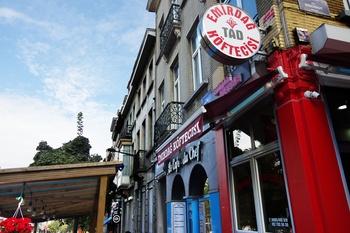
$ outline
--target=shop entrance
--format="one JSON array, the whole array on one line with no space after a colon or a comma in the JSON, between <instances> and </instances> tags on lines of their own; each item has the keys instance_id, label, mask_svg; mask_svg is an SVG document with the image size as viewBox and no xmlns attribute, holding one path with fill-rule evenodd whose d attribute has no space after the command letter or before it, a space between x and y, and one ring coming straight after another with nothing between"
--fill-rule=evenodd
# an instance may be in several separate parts
<instances>
[{"instance_id":1,"label":"shop entrance","mask_svg":"<svg viewBox=\"0 0 350 233\"><path fill-rule=\"evenodd\" d=\"M192 171L190 179L189 187L189 191L190 197L186 199L187 207L187 226L188 232L193 233L207 233L212 232L212 220L211 216L220 214L221 213L211 209L211 198L209 192L209 184L208 179L206 173L204 169L201 165L196 165Z\"/></svg>"}]
</instances>

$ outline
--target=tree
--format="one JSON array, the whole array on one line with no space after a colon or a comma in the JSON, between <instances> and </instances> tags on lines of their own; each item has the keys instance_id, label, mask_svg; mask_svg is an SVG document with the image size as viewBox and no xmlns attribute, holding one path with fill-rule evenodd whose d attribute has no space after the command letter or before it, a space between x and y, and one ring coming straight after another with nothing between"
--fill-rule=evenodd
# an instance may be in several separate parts
<instances>
[{"instance_id":1,"label":"tree","mask_svg":"<svg viewBox=\"0 0 350 233\"><path fill-rule=\"evenodd\" d=\"M78 133L77 131L78 136L82 136L83 134L83 126L84 128L83 123L83 113L81 112L79 112L77 116L77 125Z\"/></svg>"},{"instance_id":2,"label":"tree","mask_svg":"<svg viewBox=\"0 0 350 233\"><path fill-rule=\"evenodd\" d=\"M41 141L36 149L38 151L33 159L35 161L29 166L40 166L51 165L66 164L70 164L86 162L98 162L102 160L101 156L97 154L90 155L90 150L91 146L89 142L89 139L83 136L78 136L74 139L66 143L63 143L63 146L56 149L54 149L48 145L46 141Z\"/></svg>"}]
</instances>

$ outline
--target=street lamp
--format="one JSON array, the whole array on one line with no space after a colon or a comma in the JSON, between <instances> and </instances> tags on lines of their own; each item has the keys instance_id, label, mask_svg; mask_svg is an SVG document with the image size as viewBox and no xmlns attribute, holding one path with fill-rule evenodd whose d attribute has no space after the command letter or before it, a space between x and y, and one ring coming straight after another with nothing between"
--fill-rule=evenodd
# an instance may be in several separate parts
<instances>
[{"instance_id":1,"label":"street lamp","mask_svg":"<svg viewBox=\"0 0 350 233\"><path fill-rule=\"evenodd\" d=\"M120 151L121 150L116 151L118 150L114 150L116 149L112 147L105 150L108 152L107 161L110 161L112 157L112 153L117 153L115 152L122 154L130 156L134 156L136 155L132 154ZM121 165L117 165L117 169L120 171L122 171L124 167L124 164L119 164ZM119 161L119 156L118 159Z\"/></svg>"}]
</instances>

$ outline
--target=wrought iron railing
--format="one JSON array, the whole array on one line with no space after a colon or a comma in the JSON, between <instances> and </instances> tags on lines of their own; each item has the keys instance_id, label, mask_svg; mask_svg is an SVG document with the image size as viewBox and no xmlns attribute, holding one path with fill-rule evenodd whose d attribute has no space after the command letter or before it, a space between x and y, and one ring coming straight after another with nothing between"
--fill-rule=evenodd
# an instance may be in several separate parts
<instances>
[{"instance_id":1,"label":"wrought iron railing","mask_svg":"<svg viewBox=\"0 0 350 233\"><path fill-rule=\"evenodd\" d=\"M125 125L121 131L120 134L120 138L122 139L131 138L132 134L132 125Z\"/></svg>"},{"instance_id":2,"label":"wrought iron railing","mask_svg":"<svg viewBox=\"0 0 350 233\"><path fill-rule=\"evenodd\" d=\"M183 124L183 117L184 119L183 112L183 102L169 102L155 123L154 136L155 144L158 144L159 141L162 137L165 132L174 131L182 124Z\"/></svg>"},{"instance_id":3,"label":"wrought iron railing","mask_svg":"<svg viewBox=\"0 0 350 233\"><path fill-rule=\"evenodd\" d=\"M162 54L167 54L172 46L176 37L175 33L174 35L174 30L180 26L181 15L180 14L180 6L176 4L172 4L165 22L164 22L160 35L160 50Z\"/></svg>"}]
</instances>

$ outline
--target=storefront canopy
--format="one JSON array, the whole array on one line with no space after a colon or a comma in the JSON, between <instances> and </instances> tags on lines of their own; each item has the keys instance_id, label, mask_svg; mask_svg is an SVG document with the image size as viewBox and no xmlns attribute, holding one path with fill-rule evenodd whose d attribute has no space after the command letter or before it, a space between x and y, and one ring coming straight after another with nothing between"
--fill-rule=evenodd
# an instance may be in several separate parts
<instances>
[{"instance_id":1,"label":"storefront canopy","mask_svg":"<svg viewBox=\"0 0 350 233\"><path fill-rule=\"evenodd\" d=\"M118 161L113 162L87 163L60 165L7 169L0 169L0 216L5 217L12 217L18 206L19 201L18 197L22 196L25 200L25 204L21 206L23 216L31 218L33 222L45 221L49 218L63 218L90 215L91 219L96 221L96 225L102 227L104 219L105 202L109 183L114 177L122 163ZM32 211L28 213L27 209L31 205ZM43 220L43 215L40 211L45 211L45 217ZM36 216L33 216L34 207L36 212ZM17 217L21 216L19 211Z\"/></svg>"},{"instance_id":2,"label":"storefront canopy","mask_svg":"<svg viewBox=\"0 0 350 233\"><path fill-rule=\"evenodd\" d=\"M245 103L251 99L256 97L264 92L266 90L262 87L268 82L277 74L277 71L271 71L271 72L261 77L253 79L255 80L248 79L248 81L238 88L225 95L214 100L203 106L203 115L205 123L209 123L232 115L232 111L237 107ZM263 90L260 93L259 90Z\"/></svg>"}]
</instances>

